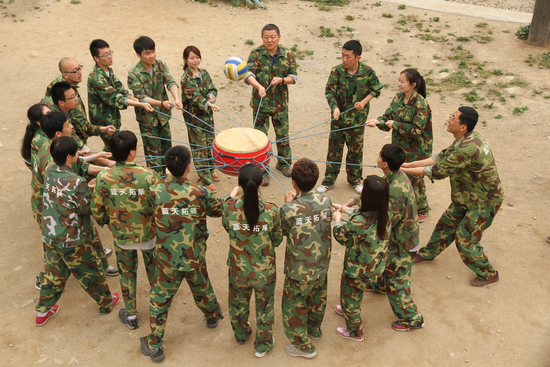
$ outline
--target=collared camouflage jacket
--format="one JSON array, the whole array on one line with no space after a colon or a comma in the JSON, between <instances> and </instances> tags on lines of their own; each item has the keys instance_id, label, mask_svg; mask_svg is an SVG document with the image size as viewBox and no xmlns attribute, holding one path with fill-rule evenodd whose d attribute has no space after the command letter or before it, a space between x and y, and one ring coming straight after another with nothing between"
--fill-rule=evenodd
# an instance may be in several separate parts
<instances>
[{"instance_id":1,"label":"collared camouflage jacket","mask_svg":"<svg viewBox=\"0 0 550 367\"><path fill-rule=\"evenodd\" d=\"M127 108L124 102L129 94L111 68L108 67L109 75L99 66L95 64L87 79L88 99L88 104L90 116L90 121L92 125L106 126L111 125L118 129L121 127L121 116L120 111Z\"/></svg>"},{"instance_id":2,"label":"collared camouflage jacket","mask_svg":"<svg viewBox=\"0 0 550 367\"><path fill-rule=\"evenodd\" d=\"M91 209L94 217L101 226L109 224L116 245L123 245L147 242L156 236L153 212L153 202L150 195L150 188L162 182L156 173L150 169L137 166L134 162L118 162L114 166L104 170L97 175L97 180L93 192L92 205Z\"/></svg>"},{"instance_id":3,"label":"collared camouflage jacket","mask_svg":"<svg viewBox=\"0 0 550 367\"><path fill-rule=\"evenodd\" d=\"M71 136L74 138L77 143L79 150L83 148L85 144L85 142L76 134L76 130L75 128L72 132ZM93 127L90 123L86 122L86 127L87 131L92 132L96 132L100 135L100 132L98 128L94 126ZM51 111L59 111L64 112L56 105L51 104L53 105L50 106ZM74 126L73 122L67 113L67 117L70 123Z\"/></svg>"},{"instance_id":4,"label":"collared camouflage jacket","mask_svg":"<svg viewBox=\"0 0 550 367\"><path fill-rule=\"evenodd\" d=\"M26 165L32 173L33 167L33 163L35 160L36 155L39 151L44 142L48 140L48 138L40 127L35 132L34 136L31 142L31 146L30 153L31 155L29 161L25 160L24 161Z\"/></svg>"},{"instance_id":5,"label":"collared camouflage jacket","mask_svg":"<svg viewBox=\"0 0 550 367\"><path fill-rule=\"evenodd\" d=\"M442 179L450 176L452 202L455 204L470 209L474 209L495 206L502 203L504 199L504 194L493 154L487 142L478 132L468 132L432 158L437 162L434 166L424 167L424 173L431 179Z\"/></svg>"},{"instance_id":6,"label":"collared camouflage jacket","mask_svg":"<svg viewBox=\"0 0 550 367\"><path fill-rule=\"evenodd\" d=\"M311 281L323 277L327 273L331 256L331 239L332 203L330 198L325 194L319 193L315 190L298 193L294 200L283 205L280 210L283 236L288 236L285 257L285 274L296 281Z\"/></svg>"},{"instance_id":7,"label":"collared camouflage jacket","mask_svg":"<svg viewBox=\"0 0 550 367\"><path fill-rule=\"evenodd\" d=\"M154 212L157 240L157 257L164 263L168 263L175 269L185 272L199 269L205 260L207 233L207 224L206 217L221 217L221 200L217 199L207 188L191 184L187 178L180 178L172 178L168 181L151 187L150 191L154 206Z\"/></svg>"},{"instance_id":8,"label":"collared camouflage jacket","mask_svg":"<svg viewBox=\"0 0 550 367\"><path fill-rule=\"evenodd\" d=\"M192 114L204 120L205 115L208 120L212 120L213 116L212 110L206 106L207 99L211 96L216 100L217 91L208 72L204 69L199 68L199 77L194 76L191 70L186 67L181 79L181 95L183 108ZM189 116L186 112L183 112L184 118L187 120ZM205 122L210 123L210 121Z\"/></svg>"}]
</instances>

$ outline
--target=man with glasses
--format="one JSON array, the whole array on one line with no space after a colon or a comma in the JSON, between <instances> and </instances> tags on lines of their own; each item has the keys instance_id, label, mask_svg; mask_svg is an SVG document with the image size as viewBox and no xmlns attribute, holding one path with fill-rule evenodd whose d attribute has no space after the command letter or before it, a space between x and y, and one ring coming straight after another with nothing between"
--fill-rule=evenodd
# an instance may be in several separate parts
<instances>
[{"instance_id":1,"label":"man with glasses","mask_svg":"<svg viewBox=\"0 0 550 367\"><path fill-rule=\"evenodd\" d=\"M121 116L120 111L130 106L143 108L150 113L154 110L148 102L141 102L136 98L131 96L114 73L111 67L113 64L113 52L108 43L101 39L94 39L90 45L90 52L95 62L92 72L89 74L87 83L88 93L88 105L90 113L90 121L92 125L101 126L113 125L118 131L121 126ZM105 145L104 150L109 151L110 135L101 135Z\"/></svg>"},{"instance_id":2,"label":"man with glasses","mask_svg":"<svg viewBox=\"0 0 550 367\"><path fill-rule=\"evenodd\" d=\"M478 121L478 112L471 107L463 106L449 116L447 131L454 135L455 140L450 146L431 158L403 164L402 171L412 175L425 175L432 180L450 177L452 202L439 220L432 234L427 246L418 251L414 264L431 261L454 242L463 261L477 276L468 282L472 286L480 287L498 283L500 275L491 264L479 243L485 230L490 227L504 199L503 190L491 149L485 139L478 133L473 131Z\"/></svg>"}]
</instances>

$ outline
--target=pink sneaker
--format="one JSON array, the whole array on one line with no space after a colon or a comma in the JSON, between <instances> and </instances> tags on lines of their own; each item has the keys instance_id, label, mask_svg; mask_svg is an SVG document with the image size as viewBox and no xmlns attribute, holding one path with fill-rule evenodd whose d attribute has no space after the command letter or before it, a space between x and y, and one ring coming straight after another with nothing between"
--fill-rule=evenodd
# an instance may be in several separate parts
<instances>
[{"instance_id":1,"label":"pink sneaker","mask_svg":"<svg viewBox=\"0 0 550 367\"><path fill-rule=\"evenodd\" d=\"M42 326L52 317L58 312L59 308L60 307L56 304L48 310L46 316L41 317L37 316L36 319L36 326L40 327L41 326Z\"/></svg>"},{"instance_id":2,"label":"pink sneaker","mask_svg":"<svg viewBox=\"0 0 550 367\"><path fill-rule=\"evenodd\" d=\"M334 307L334 311L341 316L343 316L343 312L342 308L340 304L336 304Z\"/></svg>"},{"instance_id":3,"label":"pink sneaker","mask_svg":"<svg viewBox=\"0 0 550 367\"><path fill-rule=\"evenodd\" d=\"M418 214L418 219L419 223L422 223L426 221L427 220L427 216L419 215Z\"/></svg>"},{"instance_id":4,"label":"pink sneaker","mask_svg":"<svg viewBox=\"0 0 550 367\"><path fill-rule=\"evenodd\" d=\"M360 342L364 340L364 336L351 336L347 328L348 327L342 326L344 327L337 327L336 330L335 330L338 335L343 338L348 339L354 340Z\"/></svg>"}]
</instances>

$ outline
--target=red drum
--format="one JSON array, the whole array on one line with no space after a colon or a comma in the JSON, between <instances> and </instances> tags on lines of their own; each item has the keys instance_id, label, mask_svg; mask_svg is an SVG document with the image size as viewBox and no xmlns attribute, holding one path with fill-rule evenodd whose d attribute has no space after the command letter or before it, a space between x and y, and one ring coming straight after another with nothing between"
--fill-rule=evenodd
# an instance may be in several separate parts
<instances>
[{"instance_id":1,"label":"red drum","mask_svg":"<svg viewBox=\"0 0 550 367\"><path fill-rule=\"evenodd\" d=\"M221 171L227 174L238 175L241 167L249 163L259 166L263 172L269 164L270 158L272 154L271 145L266 135L262 132L256 129L239 127L226 130L218 134L215 139L213 145L213 157L215 166Z\"/></svg>"}]
</instances>

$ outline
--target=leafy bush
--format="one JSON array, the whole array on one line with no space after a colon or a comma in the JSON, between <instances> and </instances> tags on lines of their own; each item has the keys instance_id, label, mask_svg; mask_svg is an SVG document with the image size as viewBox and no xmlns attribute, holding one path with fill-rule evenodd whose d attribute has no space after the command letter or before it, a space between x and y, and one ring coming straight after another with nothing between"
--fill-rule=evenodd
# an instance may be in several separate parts
<instances>
[{"instance_id":1,"label":"leafy bush","mask_svg":"<svg viewBox=\"0 0 550 367\"><path fill-rule=\"evenodd\" d=\"M522 27L520 27L516 33L516 36L520 39L527 39L530 31L530 23L529 25Z\"/></svg>"}]
</instances>

